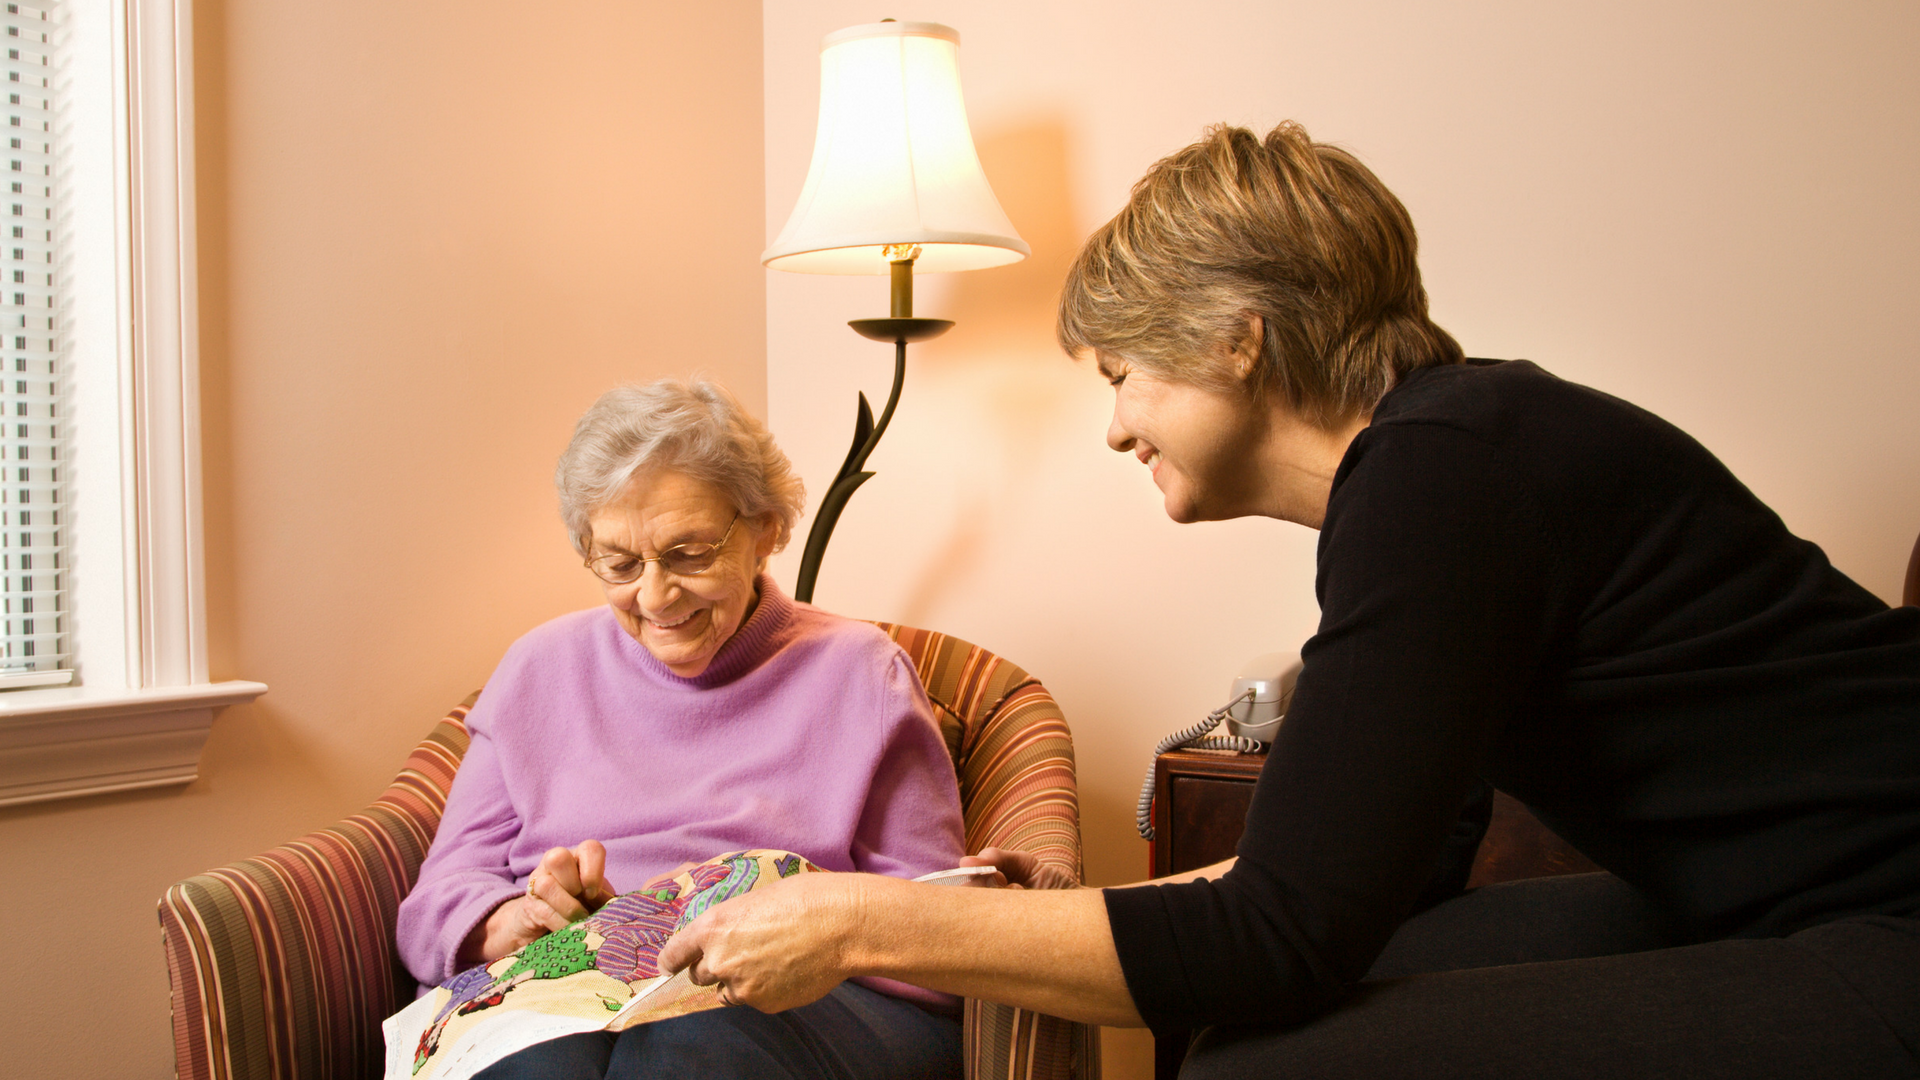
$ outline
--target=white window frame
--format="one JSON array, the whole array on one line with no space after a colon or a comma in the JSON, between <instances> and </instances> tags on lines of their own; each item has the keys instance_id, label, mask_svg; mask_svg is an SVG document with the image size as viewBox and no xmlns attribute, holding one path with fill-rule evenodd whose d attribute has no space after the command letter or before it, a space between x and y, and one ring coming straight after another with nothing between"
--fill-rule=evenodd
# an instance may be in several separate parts
<instances>
[{"instance_id":1,"label":"white window frame","mask_svg":"<svg viewBox=\"0 0 1920 1080\"><path fill-rule=\"evenodd\" d=\"M208 682L199 431L197 306L192 121L191 0L88 0L110 6L116 47L126 59L114 97L124 144L116 148L121 328L113 349L118 359L121 574L124 615L119 641L104 642L91 673L83 652L114 626L80 627L81 685L0 692L0 806L108 792L183 784L197 778L199 758L218 708L258 698L268 687L247 681ZM86 476L98 484L103 470L94 467Z\"/></svg>"}]
</instances>

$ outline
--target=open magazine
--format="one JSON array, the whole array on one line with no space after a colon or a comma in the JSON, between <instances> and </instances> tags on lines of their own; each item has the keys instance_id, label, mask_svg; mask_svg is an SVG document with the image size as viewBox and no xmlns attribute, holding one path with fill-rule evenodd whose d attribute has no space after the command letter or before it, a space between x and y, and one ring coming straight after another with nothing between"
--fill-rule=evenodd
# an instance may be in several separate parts
<instances>
[{"instance_id":1,"label":"open magazine","mask_svg":"<svg viewBox=\"0 0 1920 1080\"><path fill-rule=\"evenodd\" d=\"M386 1080L465 1080L498 1060L542 1041L595 1030L612 1031L722 1006L717 987L693 985L685 971L662 975L656 966L659 949L671 935L713 905L798 873L825 872L800 856L786 851L758 849L725 854L613 899L594 914L492 962L460 972L385 1021ZM918 880L947 884L985 883L997 873L990 868L967 868L930 874Z\"/></svg>"}]
</instances>

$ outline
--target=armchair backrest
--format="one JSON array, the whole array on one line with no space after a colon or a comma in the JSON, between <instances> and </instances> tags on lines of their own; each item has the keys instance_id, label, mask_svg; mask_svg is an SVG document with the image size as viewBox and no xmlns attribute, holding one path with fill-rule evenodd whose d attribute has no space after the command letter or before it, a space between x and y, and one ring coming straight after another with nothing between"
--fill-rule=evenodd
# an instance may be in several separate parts
<instances>
[{"instance_id":1,"label":"armchair backrest","mask_svg":"<svg viewBox=\"0 0 1920 1080\"><path fill-rule=\"evenodd\" d=\"M1043 686L1027 672L985 650L950 635L887 623L878 623L914 662L956 766L965 823L967 853L994 847L1026 850L1082 879L1082 869L1075 764L1071 735L1059 707Z\"/></svg>"}]
</instances>

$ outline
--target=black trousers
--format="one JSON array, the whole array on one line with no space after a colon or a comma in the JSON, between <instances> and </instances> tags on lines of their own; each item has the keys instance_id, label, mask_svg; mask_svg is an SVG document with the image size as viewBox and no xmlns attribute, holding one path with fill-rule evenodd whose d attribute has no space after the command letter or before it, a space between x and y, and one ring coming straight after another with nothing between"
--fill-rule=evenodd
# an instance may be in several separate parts
<instances>
[{"instance_id":1,"label":"black trousers","mask_svg":"<svg viewBox=\"0 0 1920 1080\"><path fill-rule=\"evenodd\" d=\"M1877 916L1842 920L1779 939L1737 939L1682 946L1637 892L1609 874L1589 874L1497 884L1448 900L1407 921L1344 1006L1309 1023L1287 1028L1214 1027L1200 1033L1180 1074L1183 1080L1310 1078L1683 1078L1697 1080L1920 1077L1920 921Z\"/></svg>"}]
</instances>

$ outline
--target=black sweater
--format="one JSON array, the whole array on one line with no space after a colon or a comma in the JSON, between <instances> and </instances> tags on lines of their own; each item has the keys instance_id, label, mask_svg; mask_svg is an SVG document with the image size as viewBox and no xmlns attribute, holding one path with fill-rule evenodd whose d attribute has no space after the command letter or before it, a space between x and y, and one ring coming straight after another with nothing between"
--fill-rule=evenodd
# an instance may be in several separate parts
<instances>
[{"instance_id":1,"label":"black sweater","mask_svg":"<svg viewBox=\"0 0 1920 1080\"><path fill-rule=\"evenodd\" d=\"M1781 935L1853 913L1920 913L1920 608L1891 609L1832 567L1818 547L1796 537L1698 442L1644 410L1521 363L1473 363L1416 371L1385 397L1337 470L1318 549L1319 632L1306 644L1297 692L1255 791L1236 867L1217 881L1106 891L1106 906L1128 988L1143 1017L1157 1030L1213 1023L1292 1023L1323 1009L1364 972L1410 909L1467 794L1481 777L1526 803L1552 830L1665 908L1692 939Z\"/></svg>"}]
</instances>

